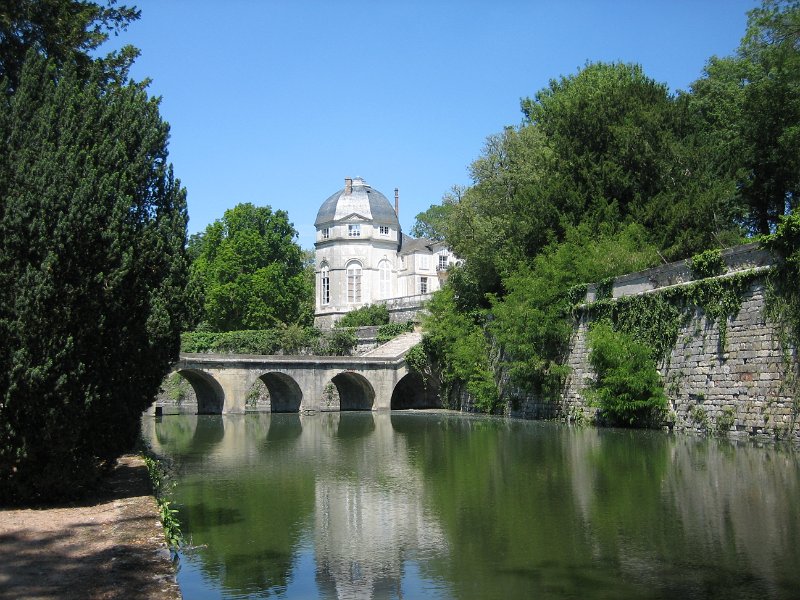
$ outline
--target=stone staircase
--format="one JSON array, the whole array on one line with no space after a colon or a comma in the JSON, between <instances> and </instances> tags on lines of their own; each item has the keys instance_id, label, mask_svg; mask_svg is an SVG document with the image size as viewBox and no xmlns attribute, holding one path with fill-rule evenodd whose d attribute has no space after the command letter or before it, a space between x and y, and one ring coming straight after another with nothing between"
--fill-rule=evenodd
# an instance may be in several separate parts
<instances>
[{"instance_id":1,"label":"stone staircase","mask_svg":"<svg viewBox=\"0 0 800 600\"><path fill-rule=\"evenodd\" d=\"M421 341L422 337L422 333L413 332L405 333L374 349L362 355L363 357L380 358L398 358L403 355L415 345Z\"/></svg>"}]
</instances>

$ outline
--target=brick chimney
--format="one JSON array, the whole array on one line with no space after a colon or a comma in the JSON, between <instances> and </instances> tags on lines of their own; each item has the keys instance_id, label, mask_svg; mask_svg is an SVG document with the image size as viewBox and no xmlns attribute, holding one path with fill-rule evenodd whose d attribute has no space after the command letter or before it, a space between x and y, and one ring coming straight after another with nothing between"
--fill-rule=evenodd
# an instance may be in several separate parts
<instances>
[{"instance_id":1,"label":"brick chimney","mask_svg":"<svg viewBox=\"0 0 800 600\"><path fill-rule=\"evenodd\" d=\"M352 182L353 182L352 178L347 177L349 178L345 178L345 185L344 194L347 195L351 195L352 191Z\"/></svg>"},{"instance_id":2,"label":"brick chimney","mask_svg":"<svg viewBox=\"0 0 800 600\"><path fill-rule=\"evenodd\" d=\"M394 188L395 202L395 210L396 216L400 217L399 216L399 192L398 188Z\"/></svg>"}]
</instances>

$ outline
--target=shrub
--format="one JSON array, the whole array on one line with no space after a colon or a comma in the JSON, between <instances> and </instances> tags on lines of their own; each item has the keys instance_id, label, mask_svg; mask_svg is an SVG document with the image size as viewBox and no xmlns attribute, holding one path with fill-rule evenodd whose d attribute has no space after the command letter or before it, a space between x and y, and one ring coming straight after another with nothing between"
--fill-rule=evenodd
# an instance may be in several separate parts
<instances>
[{"instance_id":1,"label":"shrub","mask_svg":"<svg viewBox=\"0 0 800 600\"><path fill-rule=\"evenodd\" d=\"M404 333L413 331L414 327L413 321L408 321L404 323L389 323L380 326L377 332L377 342L381 344L387 342Z\"/></svg>"},{"instance_id":2,"label":"shrub","mask_svg":"<svg viewBox=\"0 0 800 600\"><path fill-rule=\"evenodd\" d=\"M305 328L298 326L264 330L252 330L221 332L194 332L184 333L181 337L181 351L191 353L225 353L248 354L298 354L315 352L319 344L320 332L313 328Z\"/></svg>"},{"instance_id":3,"label":"shrub","mask_svg":"<svg viewBox=\"0 0 800 600\"><path fill-rule=\"evenodd\" d=\"M615 331L607 320L594 323L589 333L590 356L589 361L595 372L596 379L587 391L588 400L600 408L602 418L615 425L636 426L648 426L661 421L667 404L662 382L649 348L625 333Z\"/></svg>"},{"instance_id":4,"label":"shrub","mask_svg":"<svg viewBox=\"0 0 800 600\"><path fill-rule=\"evenodd\" d=\"M321 355L344 356L351 355L357 344L357 339L354 328L336 328L325 333L322 337L316 353Z\"/></svg>"},{"instance_id":5,"label":"shrub","mask_svg":"<svg viewBox=\"0 0 800 600\"><path fill-rule=\"evenodd\" d=\"M389 324L389 315L387 307L382 304L375 304L362 307L349 312L336 322L335 327L339 328L352 327L379 326Z\"/></svg>"}]
</instances>

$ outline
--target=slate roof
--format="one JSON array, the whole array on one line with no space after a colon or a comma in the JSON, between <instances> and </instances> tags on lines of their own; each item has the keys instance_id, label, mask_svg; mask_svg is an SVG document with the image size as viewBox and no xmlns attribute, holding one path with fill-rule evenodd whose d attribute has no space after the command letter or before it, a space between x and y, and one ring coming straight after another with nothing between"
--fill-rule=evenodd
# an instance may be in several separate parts
<instances>
[{"instance_id":1,"label":"slate roof","mask_svg":"<svg viewBox=\"0 0 800 600\"><path fill-rule=\"evenodd\" d=\"M403 233L401 243L400 255L408 255L416 252L420 252L432 254L433 252L433 245L437 243L427 238L414 238Z\"/></svg>"},{"instance_id":2,"label":"slate roof","mask_svg":"<svg viewBox=\"0 0 800 600\"><path fill-rule=\"evenodd\" d=\"M373 189L361 178L356 177L352 182L352 190L351 194L345 194L345 189L341 189L332 195L323 203L318 212L314 225L318 226L343 219L355 213L378 224L387 225L399 230L400 226L399 221L393 207L385 196L377 190Z\"/></svg>"}]
</instances>

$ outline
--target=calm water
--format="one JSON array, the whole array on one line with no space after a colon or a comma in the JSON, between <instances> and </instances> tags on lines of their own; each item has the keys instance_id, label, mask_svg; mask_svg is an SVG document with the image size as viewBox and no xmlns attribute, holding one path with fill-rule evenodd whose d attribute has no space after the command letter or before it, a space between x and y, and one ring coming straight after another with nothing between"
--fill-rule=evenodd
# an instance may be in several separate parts
<instances>
[{"instance_id":1,"label":"calm water","mask_svg":"<svg viewBox=\"0 0 800 600\"><path fill-rule=\"evenodd\" d=\"M185 532L197 548L181 554L178 579L186 599L202 598L800 598L800 460L796 452L651 432L570 428L556 424L467 417L452 413L394 413L298 414L145 418L145 433L155 451L172 459L178 475L174 496Z\"/></svg>"}]
</instances>

